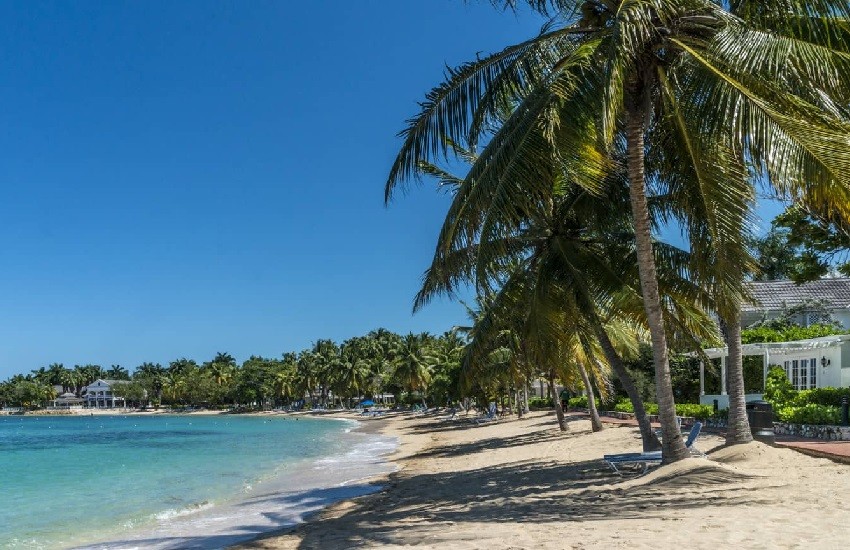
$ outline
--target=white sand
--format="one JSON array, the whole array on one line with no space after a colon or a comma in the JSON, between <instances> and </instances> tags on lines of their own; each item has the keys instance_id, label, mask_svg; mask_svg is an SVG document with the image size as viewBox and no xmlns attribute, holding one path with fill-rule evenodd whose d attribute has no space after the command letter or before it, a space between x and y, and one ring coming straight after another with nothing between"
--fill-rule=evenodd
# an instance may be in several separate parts
<instances>
[{"instance_id":1,"label":"white sand","mask_svg":"<svg viewBox=\"0 0 850 550\"><path fill-rule=\"evenodd\" d=\"M338 503L297 529L243 545L238 548L394 548L409 547L466 549L563 548L837 548L845 546L850 530L850 466L756 443L741 447L718 448L722 442L717 436L701 435L696 446L709 453L710 459L691 459L655 469L643 477L619 478L599 460L604 453L640 450L637 430L611 427L594 435L587 420L570 421L571 432L561 434L551 414L536 413L521 421L504 421L477 426L412 416L379 420L386 432L401 437L401 449L395 458L402 469L390 476L384 493Z\"/></svg>"}]
</instances>

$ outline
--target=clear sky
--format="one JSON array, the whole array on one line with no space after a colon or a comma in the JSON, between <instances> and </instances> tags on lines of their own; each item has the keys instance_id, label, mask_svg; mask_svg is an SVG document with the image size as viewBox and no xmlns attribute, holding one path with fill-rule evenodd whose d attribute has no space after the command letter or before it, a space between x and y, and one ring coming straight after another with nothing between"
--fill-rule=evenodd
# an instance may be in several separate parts
<instances>
[{"instance_id":1,"label":"clear sky","mask_svg":"<svg viewBox=\"0 0 850 550\"><path fill-rule=\"evenodd\" d=\"M440 81L444 69L537 32L541 19L496 11L486 2L451 0L314 1L310 2L157 2L0 2L0 256L0 378L56 362L120 364L130 369L145 361L166 363L181 356L207 361L218 351L228 351L242 361L252 354L272 356L302 349L318 338L344 339L381 326L397 331L445 331L465 319L462 306L442 301L412 316L411 301L430 256L447 199L428 185L397 199L388 209L383 206L383 183L400 142L396 135L429 88Z\"/></svg>"},{"instance_id":2,"label":"clear sky","mask_svg":"<svg viewBox=\"0 0 850 550\"><path fill-rule=\"evenodd\" d=\"M537 33L541 18L500 12L483 0L266 1L96 2L0 2L0 256L0 379L54 362L116 364L132 369L145 360L164 363L182 356L205 361L225 350L241 361L253 354L272 356L305 348L318 338L344 339L382 326L395 331L444 331L466 319L461 306L443 300L412 316L411 305L449 199L428 186L413 190L384 209L383 184L400 142L396 135L428 89L440 81L445 68Z\"/></svg>"}]
</instances>

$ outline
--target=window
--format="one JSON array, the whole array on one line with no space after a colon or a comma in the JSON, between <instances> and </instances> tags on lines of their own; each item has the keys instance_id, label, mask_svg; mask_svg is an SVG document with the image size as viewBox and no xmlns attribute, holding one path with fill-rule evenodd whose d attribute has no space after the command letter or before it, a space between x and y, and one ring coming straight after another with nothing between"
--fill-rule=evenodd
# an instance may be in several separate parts
<instances>
[{"instance_id":1,"label":"window","mask_svg":"<svg viewBox=\"0 0 850 550\"><path fill-rule=\"evenodd\" d=\"M801 363L800 368L799 385L797 389L808 389L808 365L806 360L802 360Z\"/></svg>"},{"instance_id":2,"label":"window","mask_svg":"<svg viewBox=\"0 0 850 550\"><path fill-rule=\"evenodd\" d=\"M795 390L803 390L817 387L817 370L818 360L814 358L809 359L785 361L784 366L785 371L792 386Z\"/></svg>"},{"instance_id":3,"label":"window","mask_svg":"<svg viewBox=\"0 0 850 550\"><path fill-rule=\"evenodd\" d=\"M812 357L809 361L810 372L809 381L809 388L817 388L817 359Z\"/></svg>"},{"instance_id":4,"label":"window","mask_svg":"<svg viewBox=\"0 0 850 550\"><path fill-rule=\"evenodd\" d=\"M816 311L814 312L809 312L805 315L806 319L806 325L804 326L809 326L817 324L826 324L831 321L831 317L829 313L825 312Z\"/></svg>"},{"instance_id":5,"label":"window","mask_svg":"<svg viewBox=\"0 0 850 550\"><path fill-rule=\"evenodd\" d=\"M799 360L791 360L792 368L792 375L790 378L792 386L796 389L799 389L799 374L800 376L799 367Z\"/></svg>"}]
</instances>

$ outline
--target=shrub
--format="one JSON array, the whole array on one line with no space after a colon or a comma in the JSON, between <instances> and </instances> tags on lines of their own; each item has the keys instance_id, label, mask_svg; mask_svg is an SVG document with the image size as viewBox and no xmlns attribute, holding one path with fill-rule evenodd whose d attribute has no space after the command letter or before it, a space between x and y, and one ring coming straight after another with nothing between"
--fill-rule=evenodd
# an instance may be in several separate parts
<instances>
[{"instance_id":1,"label":"shrub","mask_svg":"<svg viewBox=\"0 0 850 550\"><path fill-rule=\"evenodd\" d=\"M803 406L783 406L777 409L776 414L780 421L798 424L819 425L827 425L838 424L840 420L840 411L839 407L814 404L808 404Z\"/></svg>"},{"instance_id":2,"label":"shrub","mask_svg":"<svg viewBox=\"0 0 850 550\"><path fill-rule=\"evenodd\" d=\"M676 404L676 414L680 416L691 417L701 420L706 420L710 418L714 415L713 407L708 405L692 404L685 403L685 404Z\"/></svg>"},{"instance_id":3,"label":"shrub","mask_svg":"<svg viewBox=\"0 0 850 550\"><path fill-rule=\"evenodd\" d=\"M790 405L797 393L793 388L783 368L778 366L774 366L770 368L765 385L764 399L773 405L774 410Z\"/></svg>"},{"instance_id":4,"label":"shrub","mask_svg":"<svg viewBox=\"0 0 850 550\"><path fill-rule=\"evenodd\" d=\"M808 390L798 392L792 403L793 406L804 406L810 404L829 406L840 406L842 398L846 397L850 400L850 388L837 388L827 387L825 388L819 388Z\"/></svg>"},{"instance_id":5,"label":"shrub","mask_svg":"<svg viewBox=\"0 0 850 550\"><path fill-rule=\"evenodd\" d=\"M578 396L569 399L568 404L569 408L588 408L588 400L586 396Z\"/></svg>"},{"instance_id":6,"label":"shrub","mask_svg":"<svg viewBox=\"0 0 850 550\"><path fill-rule=\"evenodd\" d=\"M676 404L676 414L679 416L693 417L702 420L712 417L713 413L713 407L706 405L685 403L681 404ZM613 409L619 412L634 413L633 404L627 400L620 400ZM647 411L647 414L654 415L658 414L658 405L655 403L645 403L644 405Z\"/></svg>"},{"instance_id":7,"label":"shrub","mask_svg":"<svg viewBox=\"0 0 850 550\"><path fill-rule=\"evenodd\" d=\"M554 408L554 403L551 398L535 397L531 397L528 401L529 408L533 409Z\"/></svg>"},{"instance_id":8,"label":"shrub","mask_svg":"<svg viewBox=\"0 0 850 550\"><path fill-rule=\"evenodd\" d=\"M619 400L614 407L614 410L618 412L629 413L634 413L633 403L629 400Z\"/></svg>"}]
</instances>

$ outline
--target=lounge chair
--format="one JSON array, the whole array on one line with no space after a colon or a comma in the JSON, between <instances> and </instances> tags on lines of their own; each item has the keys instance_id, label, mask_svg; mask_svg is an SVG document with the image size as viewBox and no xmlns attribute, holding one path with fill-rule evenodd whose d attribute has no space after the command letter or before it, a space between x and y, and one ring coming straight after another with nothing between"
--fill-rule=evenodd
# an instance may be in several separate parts
<instances>
[{"instance_id":1,"label":"lounge chair","mask_svg":"<svg viewBox=\"0 0 850 550\"><path fill-rule=\"evenodd\" d=\"M643 453L626 453L607 455L602 456L604 461L616 474L623 475L618 466L636 466L641 469L641 473L645 473L649 467L662 464L662 455L661 451L654 451ZM686 448L690 451L693 456L703 457L706 455L693 446L700 433L702 426L702 422L695 422L689 434L685 444Z\"/></svg>"},{"instance_id":2,"label":"lounge chair","mask_svg":"<svg viewBox=\"0 0 850 550\"><path fill-rule=\"evenodd\" d=\"M491 403L486 414L482 417L477 418L473 421L477 424L486 422L497 419L497 409L495 403Z\"/></svg>"}]
</instances>

